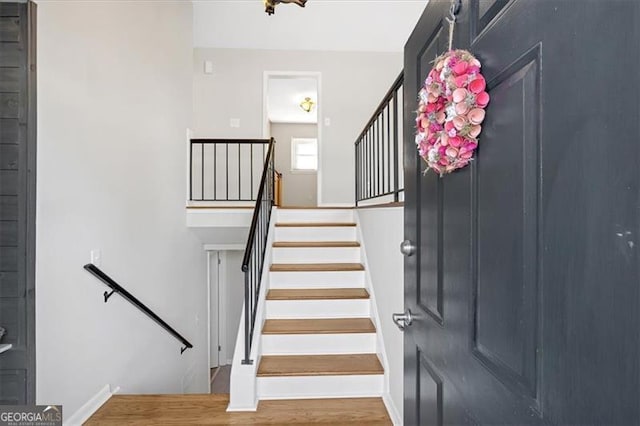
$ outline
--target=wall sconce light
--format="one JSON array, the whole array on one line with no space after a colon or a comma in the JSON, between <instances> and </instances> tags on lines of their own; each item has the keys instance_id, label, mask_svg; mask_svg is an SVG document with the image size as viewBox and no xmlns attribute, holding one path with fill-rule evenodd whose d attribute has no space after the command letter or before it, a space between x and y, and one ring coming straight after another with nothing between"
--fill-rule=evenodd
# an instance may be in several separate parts
<instances>
[{"instance_id":1,"label":"wall sconce light","mask_svg":"<svg viewBox=\"0 0 640 426\"><path fill-rule=\"evenodd\" d=\"M301 103L300 106L305 112L310 113L312 110L315 104L310 97L306 97Z\"/></svg>"}]
</instances>

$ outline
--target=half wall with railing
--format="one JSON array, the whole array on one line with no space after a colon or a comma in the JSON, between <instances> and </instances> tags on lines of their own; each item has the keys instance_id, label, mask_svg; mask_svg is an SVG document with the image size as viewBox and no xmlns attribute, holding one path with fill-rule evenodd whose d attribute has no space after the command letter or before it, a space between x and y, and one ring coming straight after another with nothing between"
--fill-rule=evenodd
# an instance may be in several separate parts
<instances>
[{"instance_id":1,"label":"half wall with railing","mask_svg":"<svg viewBox=\"0 0 640 426\"><path fill-rule=\"evenodd\" d=\"M401 72L355 142L355 206L361 205L404 201L403 151L403 91L404 73Z\"/></svg>"}]
</instances>

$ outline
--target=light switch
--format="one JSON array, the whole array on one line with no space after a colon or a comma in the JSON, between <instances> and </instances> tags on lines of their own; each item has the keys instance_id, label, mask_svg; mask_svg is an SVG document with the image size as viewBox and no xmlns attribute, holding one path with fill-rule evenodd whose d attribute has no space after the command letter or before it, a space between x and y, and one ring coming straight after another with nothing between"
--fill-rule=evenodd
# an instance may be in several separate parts
<instances>
[{"instance_id":1,"label":"light switch","mask_svg":"<svg viewBox=\"0 0 640 426\"><path fill-rule=\"evenodd\" d=\"M327 127L331 126L331 119L329 118L325 118L324 121L324 125Z\"/></svg>"},{"instance_id":2,"label":"light switch","mask_svg":"<svg viewBox=\"0 0 640 426\"><path fill-rule=\"evenodd\" d=\"M204 73L207 74L213 74L214 71L213 66L213 62L211 61L205 61L204 64Z\"/></svg>"},{"instance_id":3,"label":"light switch","mask_svg":"<svg viewBox=\"0 0 640 426\"><path fill-rule=\"evenodd\" d=\"M233 128L240 128L240 119L238 118L231 118L230 121L230 127Z\"/></svg>"},{"instance_id":4,"label":"light switch","mask_svg":"<svg viewBox=\"0 0 640 426\"><path fill-rule=\"evenodd\" d=\"M95 250L91 250L91 264L96 265L94 266L100 267L101 265L101 250L97 249L93 249Z\"/></svg>"}]
</instances>

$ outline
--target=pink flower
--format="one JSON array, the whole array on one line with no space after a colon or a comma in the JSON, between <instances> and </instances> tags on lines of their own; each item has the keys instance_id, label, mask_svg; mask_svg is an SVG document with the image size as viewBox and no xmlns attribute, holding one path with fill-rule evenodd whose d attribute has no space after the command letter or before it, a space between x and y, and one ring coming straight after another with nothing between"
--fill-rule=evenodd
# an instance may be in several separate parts
<instances>
[{"instance_id":1,"label":"pink flower","mask_svg":"<svg viewBox=\"0 0 640 426\"><path fill-rule=\"evenodd\" d=\"M465 61L458 61L453 68L453 70L456 75L460 75L464 74L467 70L469 63Z\"/></svg>"},{"instance_id":2,"label":"pink flower","mask_svg":"<svg viewBox=\"0 0 640 426\"><path fill-rule=\"evenodd\" d=\"M469 159L473 156L473 152L472 151L468 151L470 152L467 152L460 154L460 157L463 159Z\"/></svg>"},{"instance_id":3,"label":"pink flower","mask_svg":"<svg viewBox=\"0 0 640 426\"><path fill-rule=\"evenodd\" d=\"M440 124L444 123L446 118L446 115L444 111L439 111L436 115L436 121Z\"/></svg>"},{"instance_id":4,"label":"pink flower","mask_svg":"<svg viewBox=\"0 0 640 426\"><path fill-rule=\"evenodd\" d=\"M462 88L457 88L453 93L453 102L457 103L461 102L466 98L467 94L468 93L466 89Z\"/></svg>"},{"instance_id":5,"label":"pink flower","mask_svg":"<svg viewBox=\"0 0 640 426\"><path fill-rule=\"evenodd\" d=\"M489 94L486 92L482 92L477 95L476 100L477 105L481 108L483 108L487 106L489 102L490 98Z\"/></svg>"},{"instance_id":6,"label":"pink flower","mask_svg":"<svg viewBox=\"0 0 640 426\"><path fill-rule=\"evenodd\" d=\"M436 111L437 109L437 104L433 103L428 103L425 110L427 113L431 113Z\"/></svg>"},{"instance_id":7,"label":"pink flower","mask_svg":"<svg viewBox=\"0 0 640 426\"><path fill-rule=\"evenodd\" d=\"M455 109L457 114L462 115L466 114L469 110L469 106L464 102L460 102L462 103L455 104Z\"/></svg>"},{"instance_id":8,"label":"pink flower","mask_svg":"<svg viewBox=\"0 0 640 426\"><path fill-rule=\"evenodd\" d=\"M421 141L419 145L419 151L420 155L424 157L427 154L429 146L425 141Z\"/></svg>"},{"instance_id":9,"label":"pink flower","mask_svg":"<svg viewBox=\"0 0 640 426\"><path fill-rule=\"evenodd\" d=\"M464 147L467 152L471 152L475 150L477 147L477 142L470 140L466 140L464 144Z\"/></svg>"},{"instance_id":10,"label":"pink flower","mask_svg":"<svg viewBox=\"0 0 640 426\"><path fill-rule=\"evenodd\" d=\"M469 89L472 93L477 94L478 94L484 91L486 87L486 83L485 79L481 76L480 76L475 79L469 84Z\"/></svg>"},{"instance_id":11,"label":"pink flower","mask_svg":"<svg viewBox=\"0 0 640 426\"><path fill-rule=\"evenodd\" d=\"M432 93L429 93L428 98L428 102L431 103L435 103L437 101L438 97Z\"/></svg>"},{"instance_id":12,"label":"pink flower","mask_svg":"<svg viewBox=\"0 0 640 426\"><path fill-rule=\"evenodd\" d=\"M468 78L468 74L464 74L454 78L455 86L458 87L463 87L467 85Z\"/></svg>"},{"instance_id":13,"label":"pink flower","mask_svg":"<svg viewBox=\"0 0 640 426\"><path fill-rule=\"evenodd\" d=\"M467 124L467 120L465 116L459 115L460 116L456 116L452 121L455 127L458 131L462 130L463 127Z\"/></svg>"},{"instance_id":14,"label":"pink flower","mask_svg":"<svg viewBox=\"0 0 640 426\"><path fill-rule=\"evenodd\" d=\"M479 108L475 108L470 111L469 110L468 116L470 123L474 125L478 125L482 123L484 120L486 114L484 110Z\"/></svg>"},{"instance_id":15,"label":"pink flower","mask_svg":"<svg viewBox=\"0 0 640 426\"><path fill-rule=\"evenodd\" d=\"M474 75L479 73L480 71L480 67L472 65L467 69L467 73L470 74L474 74Z\"/></svg>"},{"instance_id":16,"label":"pink flower","mask_svg":"<svg viewBox=\"0 0 640 426\"><path fill-rule=\"evenodd\" d=\"M452 129L447 132L448 136L452 137L456 137L457 135L457 130L454 128Z\"/></svg>"},{"instance_id":17,"label":"pink flower","mask_svg":"<svg viewBox=\"0 0 640 426\"><path fill-rule=\"evenodd\" d=\"M448 147L446 151L446 155L449 157L456 158L458 155L458 150L452 147Z\"/></svg>"},{"instance_id":18,"label":"pink flower","mask_svg":"<svg viewBox=\"0 0 640 426\"><path fill-rule=\"evenodd\" d=\"M469 132L469 136L473 138L477 138L481 132L481 126L479 125L476 125L472 126L470 131Z\"/></svg>"},{"instance_id":19,"label":"pink flower","mask_svg":"<svg viewBox=\"0 0 640 426\"><path fill-rule=\"evenodd\" d=\"M453 122L449 121L447 122L446 122L444 127L446 132L448 133L450 130L455 129Z\"/></svg>"},{"instance_id":20,"label":"pink flower","mask_svg":"<svg viewBox=\"0 0 640 426\"><path fill-rule=\"evenodd\" d=\"M456 137L451 137L449 140L449 144L454 147L457 148L458 148L463 145L463 139L459 136L454 136Z\"/></svg>"},{"instance_id":21,"label":"pink flower","mask_svg":"<svg viewBox=\"0 0 640 426\"><path fill-rule=\"evenodd\" d=\"M441 136L440 140L440 144L443 146L447 146L449 143L449 136L445 133Z\"/></svg>"}]
</instances>

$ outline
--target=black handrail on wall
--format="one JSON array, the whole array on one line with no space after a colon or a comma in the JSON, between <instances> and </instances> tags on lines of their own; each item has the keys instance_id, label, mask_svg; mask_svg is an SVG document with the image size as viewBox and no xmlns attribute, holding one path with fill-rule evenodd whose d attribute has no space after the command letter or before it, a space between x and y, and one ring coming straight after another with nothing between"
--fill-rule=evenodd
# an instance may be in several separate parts
<instances>
[{"instance_id":1,"label":"black handrail on wall","mask_svg":"<svg viewBox=\"0 0 640 426\"><path fill-rule=\"evenodd\" d=\"M269 139L191 139L189 151L189 201L255 201L254 168L254 162L258 172L266 153L266 147L269 143ZM230 167L237 172L231 173ZM237 185L237 189L232 187ZM230 191L230 182L232 186Z\"/></svg>"},{"instance_id":2,"label":"black handrail on wall","mask_svg":"<svg viewBox=\"0 0 640 426\"><path fill-rule=\"evenodd\" d=\"M106 304L110 297L115 293L120 294L124 299L128 301L148 316L184 345L181 349L181 354L187 349L193 348L193 345L145 305L96 266L92 264L88 264L83 267L85 269L105 284L111 289L111 292L104 291L104 300Z\"/></svg>"},{"instance_id":3,"label":"black handrail on wall","mask_svg":"<svg viewBox=\"0 0 640 426\"><path fill-rule=\"evenodd\" d=\"M399 130L403 122L403 108L398 99L401 94L404 81L404 72L401 72L373 114L355 143L355 182L356 206L359 202L381 197L393 195L394 202L398 202L400 194L404 191L402 179L403 166L400 154L402 147L402 137Z\"/></svg>"},{"instance_id":4,"label":"black handrail on wall","mask_svg":"<svg viewBox=\"0 0 640 426\"><path fill-rule=\"evenodd\" d=\"M250 357L251 346L255 325L257 305L260 289L260 284L265 258L267 241L272 209L274 202L274 187L275 171L274 167L275 147L275 141L272 137L268 142L269 143L250 229L242 264L242 270L245 276L244 325L245 332L244 337L244 358L241 364L252 364L253 362Z\"/></svg>"}]
</instances>

